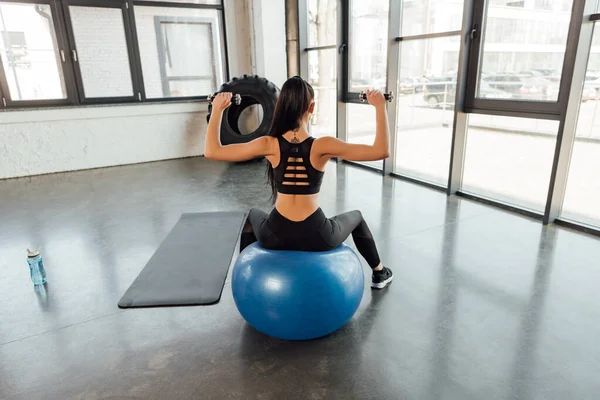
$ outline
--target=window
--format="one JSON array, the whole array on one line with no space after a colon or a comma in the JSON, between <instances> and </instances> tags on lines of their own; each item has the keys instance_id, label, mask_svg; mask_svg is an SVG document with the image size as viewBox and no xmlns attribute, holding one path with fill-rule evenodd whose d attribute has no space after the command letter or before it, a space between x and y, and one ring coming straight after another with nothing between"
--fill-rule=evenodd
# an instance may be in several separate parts
<instances>
[{"instance_id":1,"label":"window","mask_svg":"<svg viewBox=\"0 0 600 400\"><path fill-rule=\"evenodd\" d=\"M535 3L535 8L537 9L546 10L550 10L550 12L553 8L553 1L551 0L536 0Z\"/></svg>"},{"instance_id":2,"label":"window","mask_svg":"<svg viewBox=\"0 0 600 400\"><path fill-rule=\"evenodd\" d=\"M305 33L305 37L300 40L305 50L300 52L300 75L313 87L315 95L315 109L309 124L309 130L314 137L332 136L337 138L337 104L338 62L337 39L338 21L337 14L340 0L307 0L299 3L299 23L302 25L300 31Z\"/></svg>"},{"instance_id":3,"label":"window","mask_svg":"<svg viewBox=\"0 0 600 400\"><path fill-rule=\"evenodd\" d=\"M450 160L457 72L460 43L457 36L401 41L399 68L400 83L397 89L398 122L394 171L399 174L426 181L443 186L447 185Z\"/></svg>"},{"instance_id":4,"label":"window","mask_svg":"<svg viewBox=\"0 0 600 400\"><path fill-rule=\"evenodd\" d=\"M337 54L336 49L327 49L310 51L308 55L308 64L309 68L307 81L312 85L315 92L315 109L310 124L311 133L314 137L331 136L336 137L337 87Z\"/></svg>"},{"instance_id":5,"label":"window","mask_svg":"<svg viewBox=\"0 0 600 400\"><path fill-rule=\"evenodd\" d=\"M404 1L402 13L402 36L408 36L444 32L460 30L462 22L463 4L463 0L434 0L424 1Z\"/></svg>"},{"instance_id":6,"label":"window","mask_svg":"<svg viewBox=\"0 0 600 400\"><path fill-rule=\"evenodd\" d=\"M553 2L537 1L535 9L527 9L518 13L507 12L505 8L493 2L489 3L484 13L484 21L483 42L479 68L480 80L476 92L476 98L497 99L507 99L523 101L557 102L571 11L557 11L553 13L545 13L546 5L540 9L540 4L550 4ZM492 85L498 96L487 95L481 91L486 87L480 84L482 80L498 74L503 74L498 84ZM494 54L493 58L487 55Z\"/></svg>"},{"instance_id":7,"label":"window","mask_svg":"<svg viewBox=\"0 0 600 400\"><path fill-rule=\"evenodd\" d=\"M547 198L559 122L555 121L523 118L503 117L479 114L470 114L469 119L462 191L528 209L539 213L543 213Z\"/></svg>"},{"instance_id":8,"label":"window","mask_svg":"<svg viewBox=\"0 0 600 400\"><path fill-rule=\"evenodd\" d=\"M600 168L600 77L600 34L594 34L589 55L582 46L588 43L591 27L598 16L588 18L589 14L600 10L600 0L480 0L468 2L470 11L463 0L337 0L343 28L339 58L342 62L338 103L339 136L351 143L371 144L375 136L374 108L358 102L358 92L373 87L394 91L395 98L388 108L393 126L391 156L383 163L363 163L390 173L448 188L449 193L464 193L502 203L508 208L528 210L542 218L544 222L557 220L558 204L563 206L560 218L600 228L600 184L595 174ZM300 66L318 92L325 91L324 86L334 75L332 68L334 49L314 49L301 55ZM309 0L299 2L300 22L306 24L306 37L299 38L304 47L328 45L330 41L320 40L317 23L332 3L328 1ZM560 152L570 146L575 109L580 112L568 180L563 179L569 162ZM320 115L311 122L314 135L334 133L334 125ZM573 106L571 96L579 90L584 89L581 104ZM584 84L581 68L586 57L588 66ZM327 109L335 109L335 100L327 101ZM317 108L326 95L317 93ZM558 198L567 184L564 202ZM463 14L468 15L468 25L462 21ZM391 81L395 87L385 87Z\"/></svg>"},{"instance_id":9,"label":"window","mask_svg":"<svg viewBox=\"0 0 600 400\"><path fill-rule=\"evenodd\" d=\"M600 181L599 177L600 165L600 64L599 51L592 46L592 53L589 57L579 112L575 137L569 168L569 172L561 216L561 218L571 220L593 226L600 227ZM600 32L597 25L594 29L593 43L600 39Z\"/></svg>"},{"instance_id":10,"label":"window","mask_svg":"<svg viewBox=\"0 0 600 400\"><path fill-rule=\"evenodd\" d=\"M142 2L126 0L0 0L0 108L50 106L54 105L135 102L160 99L165 100L183 98L203 99L218 88L226 79L224 42L223 9L222 0L149 0Z\"/></svg>"},{"instance_id":11,"label":"window","mask_svg":"<svg viewBox=\"0 0 600 400\"><path fill-rule=\"evenodd\" d=\"M350 0L350 36L348 45L349 49L349 92L359 92L371 87L385 88L386 84L387 54L387 45L377 47L377 42L388 43L388 20L389 0L378 0L370 1Z\"/></svg>"},{"instance_id":12,"label":"window","mask_svg":"<svg viewBox=\"0 0 600 400\"><path fill-rule=\"evenodd\" d=\"M53 9L47 4L19 3L0 3L0 56L5 77L0 77L5 94L10 102L40 100L67 99L67 92L64 80L60 48L55 29L55 23Z\"/></svg>"},{"instance_id":13,"label":"window","mask_svg":"<svg viewBox=\"0 0 600 400\"><path fill-rule=\"evenodd\" d=\"M358 144L373 144L375 138L376 118L375 119L376 113L374 107L365 103L366 104L347 104L347 110L348 142ZM370 161L368 162L361 162L360 164L366 165L381 170L383 169L383 161Z\"/></svg>"},{"instance_id":14,"label":"window","mask_svg":"<svg viewBox=\"0 0 600 400\"><path fill-rule=\"evenodd\" d=\"M147 0L145 1L156 2L181 3L199 5L221 5L221 0Z\"/></svg>"},{"instance_id":15,"label":"window","mask_svg":"<svg viewBox=\"0 0 600 400\"><path fill-rule=\"evenodd\" d=\"M131 63L125 29L124 16L121 8L91 7L72 5L68 8L75 46L74 50L74 60L78 68L78 77L82 87L82 98L86 99L95 98L106 98L133 97L134 93L132 78Z\"/></svg>"},{"instance_id":16,"label":"window","mask_svg":"<svg viewBox=\"0 0 600 400\"><path fill-rule=\"evenodd\" d=\"M216 10L146 7L135 7L136 24L142 70L146 97L152 99L159 98L199 96L214 92L224 82L222 62L219 14Z\"/></svg>"},{"instance_id":17,"label":"window","mask_svg":"<svg viewBox=\"0 0 600 400\"><path fill-rule=\"evenodd\" d=\"M308 24L308 47L315 47L336 45L337 27L337 6L338 0L308 0L308 8L307 12Z\"/></svg>"}]
</instances>

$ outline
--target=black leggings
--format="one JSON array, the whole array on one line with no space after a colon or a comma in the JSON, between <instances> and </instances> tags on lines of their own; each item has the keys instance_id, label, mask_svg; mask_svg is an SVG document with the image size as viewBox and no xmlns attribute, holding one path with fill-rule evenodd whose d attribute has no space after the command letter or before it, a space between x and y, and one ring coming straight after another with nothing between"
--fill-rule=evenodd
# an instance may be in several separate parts
<instances>
[{"instance_id":1,"label":"black leggings","mask_svg":"<svg viewBox=\"0 0 600 400\"><path fill-rule=\"evenodd\" d=\"M269 214L257 209L251 209L247 221L251 228L251 232L246 226L242 235L240 246L240 251L257 240L264 248L276 250L325 251L334 249L343 243L351 234L358 250L372 268L376 268L380 263L378 252L372 235L359 210L347 212L328 219L320 208L305 220L297 222L288 220L275 209Z\"/></svg>"}]
</instances>

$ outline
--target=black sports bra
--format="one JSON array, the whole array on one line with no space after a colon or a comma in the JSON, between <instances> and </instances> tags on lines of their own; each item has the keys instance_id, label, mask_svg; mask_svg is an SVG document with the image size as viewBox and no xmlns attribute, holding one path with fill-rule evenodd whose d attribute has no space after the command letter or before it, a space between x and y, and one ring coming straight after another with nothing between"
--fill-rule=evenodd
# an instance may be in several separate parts
<instances>
[{"instance_id":1,"label":"black sports bra","mask_svg":"<svg viewBox=\"0 0 600 400\"><path fill-rule=\"evenodd\" d=\"M309 195L319 193L324 173L314 168L310 161L310 154L313 143L315 139L311 137L298 144L291 143L282 137L278 137L280 152L280 161L278 166L274 170L274 176L278 192L283 194L302 195Z\"/></svg>"}]
</instances>

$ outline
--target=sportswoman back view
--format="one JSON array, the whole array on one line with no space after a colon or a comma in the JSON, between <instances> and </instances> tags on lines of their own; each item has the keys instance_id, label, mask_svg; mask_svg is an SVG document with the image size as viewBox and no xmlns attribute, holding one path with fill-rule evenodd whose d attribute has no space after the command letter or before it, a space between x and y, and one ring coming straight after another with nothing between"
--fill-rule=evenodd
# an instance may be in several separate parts
<instances>
[{"instance_id":1,"label":"sportswoman back view","mask_svg":"<svg viewBox=\"0 0 600 400\"><path fill-rule=\"evenodd\" d=\"M312 138L307 130L315 105L313 88L299 76L287 80L281 89L269 135L245 144L221 145L219 135L223 112L231 103L232 93L220 93L212 101L213 110L208 126L205 148L205 157L223 161L243 161L265 156L268 161L268 176L276 206L269 214L257 209L251 209L241 240L241 250L257 240L264 248L280 250L324 251L335 249L351 234L358 250L373 270L372 287L382 289L393 279L392 271L382 265L372 234L359 211L347 212L328 219L319 207L318 196L326 164L332 157L353 161L373 161L387 158L389 154L389 134L385 97L378 91L367 91L367 100L376 110L376 136L373 145L349 144L332 137Z\"/></svg>"}]
</instances>

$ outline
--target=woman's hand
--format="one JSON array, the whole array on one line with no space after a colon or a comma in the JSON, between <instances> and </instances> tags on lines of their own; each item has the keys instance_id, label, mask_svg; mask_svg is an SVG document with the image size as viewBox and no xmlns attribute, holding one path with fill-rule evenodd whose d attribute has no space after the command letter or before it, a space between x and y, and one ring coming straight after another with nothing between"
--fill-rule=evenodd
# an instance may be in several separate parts
<instances>
[{"instance_id":1,"label":"woman's hand","mask_svg":"<svg viewBox=\"0 0 600 400\"><path fill-rule=\"evenodd\" d=\"M381 107L385 107L386 103L386 101L385 97L381 91L377 90L367 90L366 95L368 102L368 103L377 108Z\"/></svg>"},{"instance_id":2,"label":"woman's hand","mask_svg":"<svg viewBox=\"0 0 600 400\"><path fill-rule=\"evenodd\" d=\"M212 102L212 106L214 111L222 111L229 107L231 104L232 97L232 93L228 92L222 92L224 93L219 93L213 98Z\"/></svg>"}]
</instances>

